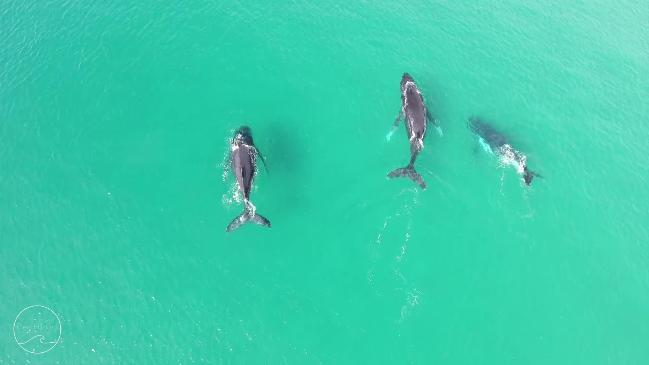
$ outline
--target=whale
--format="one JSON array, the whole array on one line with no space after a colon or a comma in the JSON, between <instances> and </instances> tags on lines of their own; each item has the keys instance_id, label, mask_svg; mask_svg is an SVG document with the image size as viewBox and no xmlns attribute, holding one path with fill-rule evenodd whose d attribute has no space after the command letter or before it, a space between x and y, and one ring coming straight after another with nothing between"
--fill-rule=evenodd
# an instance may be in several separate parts
<instances>
[{"instance_id":1,"label":"whale","mask_svg":"<svg viewBox=\"0 0 649 365\"><path fill-rule=\"evenodd\" d=\"M527 156L521 152L513 148L507 137L495 129L492 125L478 117L470 117L468 121L468 127L479 139L480 144L489 152L499 157L500 161L505 164L513 166L521 177L526 186L530 186L535 177L543 177L539 174L529 169L527 165Z\"/></svg>"},{"instance_id":2,"label":"whale","mask_svg":"<svg viewBox=\"0 0 649 365\"><path fill-rule=\"evenodd\" d=\"M410 159L408 165L404 167L395 169L388 174L388 178L404 177L408 177L423 189L426 189L426 183L420 174L415 170L414 165L417 157L424 147L424 139L426 135L428 124L432 119L424 101L423 95L421 93L414 80L408 73L404 73L400 82L401 96L402 103L400 112L394 121L392 129L388 136L388 140L403 119L406 128L410 149Z\"/></svg>"},{"instance_id":3,"label":"whale","mask_svg":"<svg viewBox=\"0 0 649 365\"><path fill-rule=\"evenodd\" d=\"M252 133L250 128L246 126L242 126L235 131L233 138L230 140L230 163L232 172L235 177L238 190L242 195L244 205L243 212L232 220L226 228L226 232L232 232L246 223L250 222L270 228L271 224L269 220L256 212L256 208L250 200L250 195L257 172L257 159L259 158L265 166L265 160L255 145L253 141Z\"/></svg>"}]
</instances>

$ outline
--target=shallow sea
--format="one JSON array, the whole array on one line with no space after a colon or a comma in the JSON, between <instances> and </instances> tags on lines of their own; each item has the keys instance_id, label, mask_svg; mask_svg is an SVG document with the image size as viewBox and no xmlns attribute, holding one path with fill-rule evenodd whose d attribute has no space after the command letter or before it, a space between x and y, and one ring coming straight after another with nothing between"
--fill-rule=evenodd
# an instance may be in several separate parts
<instances>
[{"instance_id":1,"label":"shallow sea","mask_svg":"<svg viewBox=\"0 0 649 365\"><path fill-rule=\"evenodd\" d=\"M647 165L649 150L649 6L646 1L407 1L138 1L0 1L0 364L649 364L649 169ZM388 142L385 137L400 108L399 80L405 71L414 77L445 134L428 133L417 167L429 186L423 192L407 179L387 180L386 173L407 163L410 154L403 125ZM252 128L257 146L267 158L269 172L259 171L252 197L258 211L272 221L272 229L249 225L227 235L224 227L243 209L234 195L232 175L223 175L232 131L244 123ZM514 171L483 151L466 126L469 116L480 116L503 132L543 177L526 188ZM22 345L47 352L36 356L16 344L41 331L46 343ZM42 305L57 314L56 322L43 311L25 317L17 316L30 305Z\"/></svg>"}]
</instances>

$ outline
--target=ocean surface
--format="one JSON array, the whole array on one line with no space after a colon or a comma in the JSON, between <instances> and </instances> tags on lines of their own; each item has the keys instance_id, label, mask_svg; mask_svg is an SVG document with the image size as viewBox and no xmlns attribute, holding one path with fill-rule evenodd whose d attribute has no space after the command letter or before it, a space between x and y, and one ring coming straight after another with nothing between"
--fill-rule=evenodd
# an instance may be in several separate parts
<instances>
[{"instance_id":1,"label":"ocean surface","mask_svg":"<svg viewBox=\"0 0 649 365\"><path fill-rule=\"evenodd\" d=\"M2 1L0 12L0 364L649 364L649 4L645 1L301 1ZM413 75L444 135L430 129L416 166L429 186L423 191L408 179L387 179L387 173L408 163L409 147L403 124L388 142L386 137L401 106L399 80L405 71ZM231 133L243 124L251 126L257 146L267 159L269 172L260 169L251 198L259 212L271 220L272 229L250 224L226 234L225 226L243 210L227 162ZM544 175L527 188L515 171L484 151L466 126L469 116L480 116L504 133L515 147L526 154L529 168Z\"/></svg>"}]
</instances>

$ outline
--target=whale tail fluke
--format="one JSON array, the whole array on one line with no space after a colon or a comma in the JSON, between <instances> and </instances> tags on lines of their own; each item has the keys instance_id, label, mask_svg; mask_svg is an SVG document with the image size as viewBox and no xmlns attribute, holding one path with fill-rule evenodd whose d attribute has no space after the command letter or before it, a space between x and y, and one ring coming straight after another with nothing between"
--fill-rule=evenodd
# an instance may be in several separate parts
<instances>
[{"instance_id":1,"label":"whale tail fluke","mask_svg":"<svg viewBox=\"0 0 649 365\"><path fill-rule=\"evenodd\" d=\"M255 212L254 206L250 203L246 201L244 212L238 216L234 218L226 228L226 232L231 232L237 229L245 223L250 222L263 226L270 228L271 224L269 220L263 216Z\"/></svg>"},{"instance_id":2,"label":"whale tail fluke","mask_svg":"<svg viewBox=\"0 0 649 365\"><path fill-rule=\"evenodd\" d=\"M256 224L270 228L271 226L271 224L269 220L263 216L259 214L255 214L251 216L251 221Z\"/></svg>"},{"instance_id":3,"label":"whale tail fluke","mask_svg":"<svg viewBox=\"0 0 649 365\"><path fill-rule=\"evenodd\" d=\"M389 178L402 177L408 177L421 187L422 189L426 189L426 184L421 175L414 169L414 165L411 164L406 167L396 169L389 173L388 176Z\"/></svg>"},{"instance_id":4,"label":"whale tail fluke","mask_svg":"<svg viewBox=\"0 0 649 365\"><path fill-rule=\"evenodd\" d=\"M529 186L531 184L534 177L543 178L543 176L534 171L530 170L525 166L524 168L523 177L525 184Z\"/></svg>"}]
</instances>

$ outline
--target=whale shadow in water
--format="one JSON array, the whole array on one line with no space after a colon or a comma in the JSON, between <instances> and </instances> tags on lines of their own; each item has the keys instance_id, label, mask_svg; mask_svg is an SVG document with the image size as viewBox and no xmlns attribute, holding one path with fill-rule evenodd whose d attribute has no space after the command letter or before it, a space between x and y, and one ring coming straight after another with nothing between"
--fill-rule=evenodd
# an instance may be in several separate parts
<instances>
[{"instance_id":1,"label":"whale shadow in water","mask_svg":"<svg viewBox=\"0 0 649 365\"><path fill-rule=\"evenodd\" d=\"M305 209L307 200L305 192L308 182L304 176L311 176L312 172L306 171L305 154L309 153L304 134L299 133L299 129L293 129L286 126L286 120L284 123L274 122L260 130L260 147L266 158L269 172L267 177L268 185L273 190L268 193L272 196L273 205L285 206L289 201L291 209L284 209L286 213Z\"/></svg>"}]
</instances>

